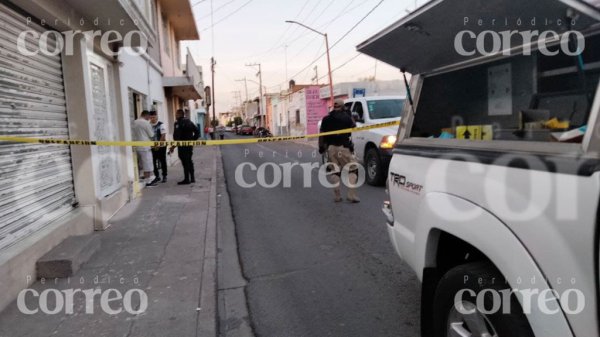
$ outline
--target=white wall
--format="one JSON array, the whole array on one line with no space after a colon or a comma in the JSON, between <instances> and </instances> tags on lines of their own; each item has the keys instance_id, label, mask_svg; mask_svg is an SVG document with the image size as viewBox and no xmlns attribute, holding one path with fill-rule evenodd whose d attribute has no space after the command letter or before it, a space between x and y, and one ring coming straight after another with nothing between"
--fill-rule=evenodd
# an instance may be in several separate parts
<instances>
[{"instance_id":1,"label":"white wall","mask_svg":"<svg viewBox=\"0 0 600 337\"><path fill-rule=\"evenodd\" d=\"M306 112L306 93L304 89L292 94L289 106L289 112L290 134L292 136L301 136L306 134L306 119L307 121ZM296 112L298 109L300 112L300 124L296 124Z\"/></svg>"},{"instance_id":2,"label":"white wall","mask_svg":"<svg viewBox=\"0 0 600 337\"><path fill-rule=\"evenodd\" d=\"M272 119L273 123L272 132L276 135L287 135L288 119L288 106L289 106L287 97L282 97L278 98L274 98L272 102L273 106L273 115Z\"/></svg>"},{"instance_id":3,"label":"white wall","mask_svg":"<svg viewBox=\"0 0 600 337\"><path fill-rule=\"evenodd\" d=\"M159 102L159 119L164 122L167 127L167 133L170 134L167 115L168 111L162 83L162 75L144 56L134 56L127 52L127 48L124 49L118 58L121 63L120 69L121 93L121 102L123 114L121 117L123 120L125 136L127 140L131 140L130 110L129 89L136 91L146 96L147 100L144 108L149 109L153 101ZM133 162L128 160L128 181L133 181L135 176ZM132 150L129 146L127 149L127 158L133 158Z\"/></svg>"}]
</instances>

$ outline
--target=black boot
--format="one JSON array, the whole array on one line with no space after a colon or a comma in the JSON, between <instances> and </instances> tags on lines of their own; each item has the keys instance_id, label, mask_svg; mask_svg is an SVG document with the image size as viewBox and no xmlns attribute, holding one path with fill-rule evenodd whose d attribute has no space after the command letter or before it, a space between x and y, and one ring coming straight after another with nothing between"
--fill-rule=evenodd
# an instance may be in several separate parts
<instances>
[{"instance_id":1,"label":"black boot","mask_svg":"<svg viewBox=\"0 0 600 337\"><path fill-rule=\"evenodd\" d=\"M189 185L190 183L189 176L188 174L184 174L184 180L180 182L178 182L178 185Z\"/></svg>"},{"instance_id":2,"label":"black boot","mask_svg":"<svg viewBox=\"0 0 600 337\"><path fill-rule=\"evenodd\" d=\"M191 183L195 183L196 182L195 178L195 174L194 171L191 171L190 177L191 177L190 181Z\"/></svg>"}]
</instances>

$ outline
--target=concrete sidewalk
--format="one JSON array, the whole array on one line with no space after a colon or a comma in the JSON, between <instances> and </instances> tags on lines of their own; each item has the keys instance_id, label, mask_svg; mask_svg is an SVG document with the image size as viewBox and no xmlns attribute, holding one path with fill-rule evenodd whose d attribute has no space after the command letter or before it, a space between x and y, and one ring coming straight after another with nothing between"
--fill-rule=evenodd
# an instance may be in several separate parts
<instances>
[{"instance_id":1,"label":"concrete sidewalk","mask_svg":"<svg viewBox=\"0 0 600 337\"><path fill-rule=\"evenodd\" d=\"M39 311L34 314L24 314L15 300L0 316L0 337L32 336L84 336L187 337L191 336L214 337L217 333L216 237L217 205L217 160L220 149L213 147L195 149L196 184L189 186L176 186L183 176L181 166L177 165L171 169L168 183L144 190L141 197L123 208L112 220L108 231L95 233L101 238L101 248L75 276L69 279L39 281L31 286L24 303L28 310ZM86 306L86 296L80 292L74 294L73 313L69 313L68 297L64 295L70 290L99 290L95 296L90 296ZM130 313L143 309L144 293L147 297L147 310L139 314ZM115 300L103 306L102 296ZM117 314L107 314L107 310L122 311ZM35 298L33 289L41 296ZM55 314L46 313L57 309Z\"/></svg>"}]
</instances>

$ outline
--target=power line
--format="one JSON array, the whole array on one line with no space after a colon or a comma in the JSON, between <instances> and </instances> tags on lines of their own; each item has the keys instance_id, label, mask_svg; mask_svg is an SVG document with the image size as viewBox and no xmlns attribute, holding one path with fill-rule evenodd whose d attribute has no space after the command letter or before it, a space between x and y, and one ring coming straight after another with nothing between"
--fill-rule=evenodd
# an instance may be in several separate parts
<instances>
[{"instance_id":1,"label":"power line","mask_svg":"<svg viewBox=\"0 0 600 337\"><path fill-rule=\"evenodd\" d=\"M215 9L214 9L213 13L209 14L208 14L204 16L199 19L200 20L210 17L213 14L219 11L230 4L238 0L232 0L222 5Z\"/></svg>"},{"instance_id":2,"label":"power line","mask_svg":"<svg viewBox=\"0 0 600 337\"><path fill-rule=\"evenodd\" d=\"M336 0L331 0L328 5L322 10L320 14L311 21L308 25L311 25L315 23L318 19L322 17L325 13L333 4Z\"/></svg>"},{"instance_id":3,"label":"power line","mask_svg":"<svg viewBox=\"0 0 600 337\"><path fill-rule=\"evenodd\" d=\"M363 55L362 54L358 53L340 65L333 69L332 68L332 73L333 73L343 68L355 60L359 57ZM318 80L320 81L327 78L328 76L329 75L320 76ZM275 85L268 88L275 88L281 86L279 85Z\"/></svg>"},{"instance_id":4,"label":"power line","mask_svg":"<svg viewBox=\"0 0 600 337\"><path fill-rule=\"evenodd\" d=\"M386 0L382 0L374 7L360 20L349 30L339 39L333 44L331 48L335 47L337 45L344 39L353 31L365 20Z\"/></svg>"},{"instance_id":5,"label":"power line","mask_svg":"<svg viewBox=\"0 0 600 337\"><path fill-rule=\"evenodd\" d=\"M334 48L336 46L352 32L365 20L386 0L380 0L378 4L377 4L360 20L349 30L330 47L330 50ZM323 57L327 54L323 53L304 68L296 74L291 77L293 78L303 73L307 69L309 68L317 62Z\"/></svg>"},{"instance_id":6,"label":"power line","mask_svg":"<svg viewBox=\"0 0 600 337\"><path fill-rule=\"evenodd\" d=\"M308 21L312 14L314 13L321 3L321 1L317 1L317 3L316 4L308 14L308 15L304 17L301 21L305 21L304 22ZM297 40L305 36L305 34L301 33L300 34L300 35L293 39L292 42ZM300 28L299 26L295 26L297 27L293 30L292 34L293 34L301 29ZM291 43L286 42L286 44L288 44L289 45Z\"/></svg>"},{"instance_id":7,"label":"power line","mask_svg":"<svg viewBox=\"0 0 600 337\"><path fill-rule=\"evenodd\" d=\"M254 1L255 0L249 0L241 6L239 7L235 10L227 15L216 22L214 22L211 26L206 28L202 30L202 32L206 31L221 23L226 20L232 16L236 14L248 5Z\"/></svg>"},{"instance_id":8,"label":"power line","mask_svg":"<svg viewBox=\"0 0 600 337\"><path fill-rule=\"evenodd\" d=\"M286 29L277 41L272 48L269 49L266 53L270 52L278 48L279 47L279 43L282 42L286 34L291 28L291 27L289 24L286 28ZM294 18L294 20L298 19L304 10L308 5L310 2L311 1L306 1L301 9Z\"/></svg>"},{"instance_id":9,"label":"power line","mask_svg":"<svg viewBox=\"0 0 600 337\"><path fill-rule=\"evenodd\" d=\"M332 73L344 67L353 61L357 58L361 56L362 54L359 53L357 54L342 64L332 70ZM323 76L318 79L321 80L327 77L328 76Z\"/></svg>"},{"instance_id":10,"label":"power line","mask_svg":"<svg viewBox=\"0 0 600 337\"><path fill-rule=\"evenodd\" d=\"M260 57L271 53L276 50L280 48L284 48L286 45L290 45L295 42L305 37L305 35L301 35L290 41L285 43L282 45L280 44L283 40L286 34L293 26L289 25L282 34L277 40L272 47L262 52L245 57L236 58L232 60L228 58L228 61L235 61L248 59ZM322 27L328 27L334 23L342 17L349 14L358 8L362 6L368 2L363 2L360 4L351 8L349 7L358 0L351 0L340 12L342 12L339 14L326 24L320 26L319 29L322 29ZM311 0L306 1L301 9L294 18L294 20L297 20L311 2ZM291 34L293 34L299 29L297 25ZM318 36L312 39L314 41Z\"/></svg>"},{"instance_id":11,"label":"power line","mask_svg":"<svg viewBox=\"0 0 600 337\"><path fill-rule=\"evenodd\" d=\"M318 39L322 38L318 36L316 36L308 42L303 48L301 48L299 52L292 57L292 61L294 59L301 54ZM315 23L321 17L322 17L325 12L332 6L335 1L336 0L332 0L315 19L311 21L308 25L311 25Z\"/></svg>"},{"instance_id":12,"label":"power line","mask_svg":"<svg viewBox=\"0 0 600 337\"><path fill-rule=\"evenodd\" d=\"M201 0L199 1L195 2L197 3L192 4L192 7L194 7L198 5L207 1L209 0Z\"/></svg>"}]
</instances>

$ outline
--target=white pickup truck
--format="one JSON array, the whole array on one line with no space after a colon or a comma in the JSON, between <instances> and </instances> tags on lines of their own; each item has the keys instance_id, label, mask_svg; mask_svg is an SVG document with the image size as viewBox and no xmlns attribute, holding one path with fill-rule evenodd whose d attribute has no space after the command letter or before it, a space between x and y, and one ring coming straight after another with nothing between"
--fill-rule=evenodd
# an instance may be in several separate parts
<instances>
[{"instance_id":1,"label":"white pickup truck","mask_svg":"<svg viewBox=\"0 0 600 337\"><path fill-rule=\"evenodd\" d=\"M599 337L600 330L600 2L596 0L537 0L533 1L483 0L433 0L358 46L359 51L413 74L409 89L410 104L406 104L389 171L388 186L389 201L384 204L386 227L395 250L416 273L421 282L421 336L434 337Z\"/></svg>"},{"instance_id":2,"label":"white pickup truck","mask_svg":"<svg viewBox=\"0 0 600 337\"><path fill-rule=\"evenodd\" d=\"M354 133L352 138L354 143L356 158L365 165L367 183L374 186L383 185L387 176L390 161L394 144L396 143L397 127L382 128ZM345 101L345 108L350 111L358 127L396 121L400 121L405 99L405 97L397 96L383 96L379 97L366 97L349 99Z\"/></svg>"}]
</instances>

